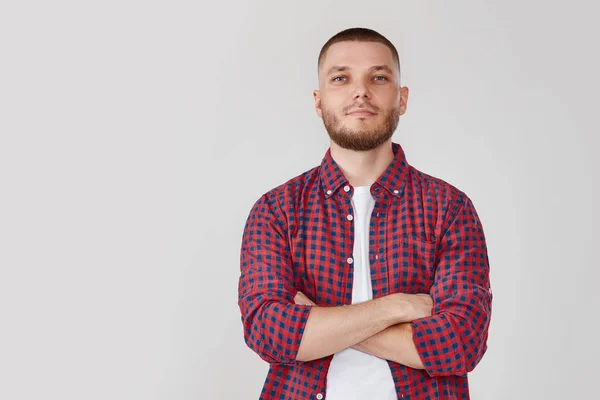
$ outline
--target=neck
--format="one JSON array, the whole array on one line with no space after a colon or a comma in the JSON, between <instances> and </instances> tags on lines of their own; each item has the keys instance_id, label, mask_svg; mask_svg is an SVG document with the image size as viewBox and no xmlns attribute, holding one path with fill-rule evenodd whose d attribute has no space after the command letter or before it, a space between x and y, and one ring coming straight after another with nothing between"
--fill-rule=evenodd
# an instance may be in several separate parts
<instances>
[{"instance_id":1,"label":"neck","mask_svg":"<svg viewBox=\"0 0 600 400\"><path fill-rule=\"evenodd\" d=\"M330 142L331 154L332 157L346 178L353 187L362 186L371 186L384 171L394 159L394 154L392 148L392 143L390 139L378 147L368 151L358 151L348 150L340 147L332 141Z\"/></svg>"}]
</instances>

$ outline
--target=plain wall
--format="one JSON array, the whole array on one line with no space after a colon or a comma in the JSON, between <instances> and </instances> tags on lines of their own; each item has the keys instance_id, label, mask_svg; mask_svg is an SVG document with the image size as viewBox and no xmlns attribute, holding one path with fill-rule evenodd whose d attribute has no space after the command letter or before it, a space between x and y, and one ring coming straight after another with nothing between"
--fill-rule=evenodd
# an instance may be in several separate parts
<instances>
[{"instance_id":1,"label":"plain wall","mask_svg":"<svg viewBox=\"0 0 600 400\"><path fill-rule=\"evenodd\" d=\"M266 191L319 164L330 141L314 110L312 90L317 88L316 62L320 47L336 32L355 25L375 29L390 39L401 53L402 83L410 88L407 112L401 119L393 140L402 144L410 164L467 192L478 212L487 238L494 300L487 355L470 376L472 399L589 399L597 393L598 357L599 266L593 228L598 226L597 198L599 79L597 4L592 2L502 1L384 1L223 2L122 0L97 2L57 1L53 2L3 1L0 8L0 394L1 400L40 399L182 399L257 399L269 366L244 345L237 295L241 233L252 204Z\"/></svg>"}]
</instances>

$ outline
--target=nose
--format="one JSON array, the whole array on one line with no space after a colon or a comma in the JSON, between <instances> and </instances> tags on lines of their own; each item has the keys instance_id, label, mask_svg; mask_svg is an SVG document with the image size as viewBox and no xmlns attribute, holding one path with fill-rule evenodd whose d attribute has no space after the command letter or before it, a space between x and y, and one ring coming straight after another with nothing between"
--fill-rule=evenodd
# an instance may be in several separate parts
<instances>
[{"instance_id":1,"label":"nose","mask_svg":"<svg viewBox=\"0 0 600 400\"><path fill-rule=\"evenodd\" d=\"M371 98L371 94L367 85L363 82L359 81L360 82L357 82L353 92L353 100L361 99L369 99Z\"/></svg>"}]
</instances>

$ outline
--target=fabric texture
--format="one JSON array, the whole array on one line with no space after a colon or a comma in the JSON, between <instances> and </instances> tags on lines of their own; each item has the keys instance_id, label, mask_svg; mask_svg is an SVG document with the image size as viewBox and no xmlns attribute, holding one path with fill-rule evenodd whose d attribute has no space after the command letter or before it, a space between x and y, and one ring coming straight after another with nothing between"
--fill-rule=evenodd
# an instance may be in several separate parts
<instances>
[{"instance_id":1,"label":"fabric texture","mask_svg":"<svg viewBox=\"0 0 600 400\"><path fill-rule=\"evenodd\" d=\"M489 262L483 229L474 205L466 194L443 180L427 175L408 164L402 146L393 142L394 159L370 189L375 202L369 228L369 255L373 299L396 293L430 293L434 302L432 316L412 321L413 340L425 369L418 370L387 360L393 376L398 399L469 399L467 374L477 365L486 351L492 299L489 277ZM238 298L246 345L271 365L259 399L327 399L326 386L327 374L333 355L307 362L295 361L311 307L294 303L294 295L300 290L319 306L340 306L352 303L354 224L347 217L352 211L353 189L333 159L329 148L320 165L263 194L252 207L244 228L241 247Z\"/></svg>"},{"instance_id":2,"label":"fabric texture","mask_svg":"<svg viewBox=\"0 0 600 400\"><path fill-rule=\"evenodd\" d=\"M394 381L390 368L386 360L352 348L346 348L334 354L328 369L326 391L328 400L362 400L366 399L389 400L397 399ZM370 186L353 187L352 204L354 214L348 214L347 219L354 222L354 241L352 271L353 275L352 304L358 304L372 299L372 289L369 256L369 231L371 215L374 208L375 202L370 192Z\"/></svg>"}]
</instances>

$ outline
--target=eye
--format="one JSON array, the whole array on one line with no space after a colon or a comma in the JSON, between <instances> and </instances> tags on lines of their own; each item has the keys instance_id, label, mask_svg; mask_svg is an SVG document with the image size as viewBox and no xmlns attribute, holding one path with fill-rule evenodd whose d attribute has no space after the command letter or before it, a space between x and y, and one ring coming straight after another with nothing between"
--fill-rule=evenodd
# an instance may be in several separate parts
<instances>
[{"instance_id":1,"label":"eye","mask_svg":"<svg viewBox=\"0 0 600 400\"><path fill-rule=\"evenodd\" d=\"M374 79L377 80L382 81L380 82L386 81L389 79L385 76L378 75L380 76L375 76ZM383 79L378 79L378 78L382 78Z\"/></svg>"},{"instance_id":2,"label":"eye","mask_svg":"<svg viewBox=\"0 0 600 400\"><path fill-rule=\"evenodd\" d=\"M331 81L336 82L342 82L336 79L341 78L345 79L345 77L343 76L337 76L331 79L333 80Z\"/></svg>"}]
</instances>

